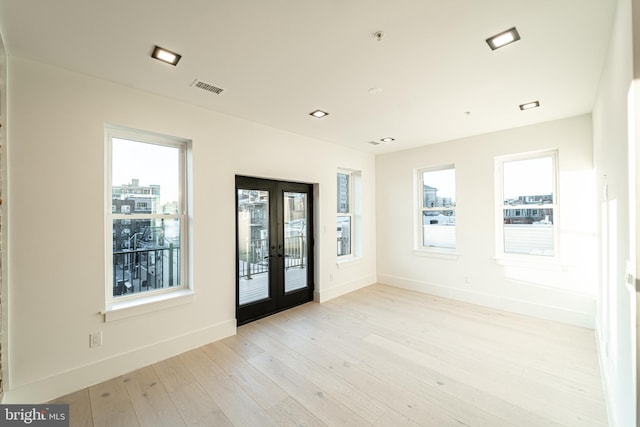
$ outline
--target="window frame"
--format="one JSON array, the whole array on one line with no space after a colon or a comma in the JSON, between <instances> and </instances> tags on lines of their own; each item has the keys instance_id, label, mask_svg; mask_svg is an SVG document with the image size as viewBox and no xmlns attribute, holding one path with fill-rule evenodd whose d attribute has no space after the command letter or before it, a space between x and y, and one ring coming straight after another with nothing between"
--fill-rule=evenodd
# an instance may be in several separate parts
<instances>
[{"instance_id":1,"label":"window frame","mask_svg":"<svg viewBox=\"0 0 640 427\"><path fill-rule=\"evenodd\" d=\"M167 306L167 299L189 295L193 290L190 283L191 269L189 253L190 241L190 205L188 197L190 170L190 160L191 141L186 139L140 130L127 128L114 125L105 125L105 270L105 311L105 322L109 316L115 318L128 317L128 315L111 315L116 311L126 309L134 314L140 314L140 309L135 308L142 305L155 302L162 302L161 307ZM178 219L180 224L179 279L179 285L113 297L113 220L124 220L149 219L164 219L173 220ZM112 181L113 165L113 138L153 145L178 148L178 212L172 214L158 213L154 214L138 213L129 214L118 212L112 212L113 185ZM178 303L185 303L184 299Z\"/></svg>"},{"instance_id":2,"label":"window frame","mask_svg":"<svg viewBox=\"0 0 640 427\"><path fill-rule=\"evenodd\" d=\"M348 194L348 212L344 213L339 212L339 206L336 205L336 228L337 230L338 218L341 217L348 217L350 225L349 236L349 248L350 250L348 254L338 255L336 251L336 256L339 261L346 260L355 257L355 220L354 191L355 171L344 169L338 169L336 176L336 204L338 203L338 191L337 187L338 179L338 175L344 175L348 176L348 184L347 188Z\"/></svg>"},{"instance_id":3,"label":"window frame","mask_svg":"<svg viewBox=\"0 0 640 427\"><path fill-rule=\"evenodd\" d=\"M559 234L560 226L559 175L559 149L554 149L543 150L498 156L495 159L495 257L498 263L503 263L507 261L537 263L557 263L560 259L560 243ZM534 210L549 209L553 210L553 255L512 253L505 252L504 213L505 209L530 209ZM549 157L552 159L552 204L542 203L513 206L504 204L504 164L510 162L532 160Z\"/></svg>"},{"instance_id":4,"label":"window frame","mask_svg":"<svg viewBox=\"0 0 640 427\"><path fill-rule=\"evenodd\" d=\"M455 177L458 174L454 163L443 165L419 168L415 170L416 188L416 202L417 206L416 213L415 242L415 250L424 253L432 253L457 254L457 231L457 181ZM424 173L429 172L436 172L445 170L453 170L454 174L454 197L455 202L453 207L424 207ZM446 246L424 245L424 213L429 211L452 211L454 216L456 216L456 223L454 235L455 237L455 243L453 248Z\"/></svg>"}]
</instances>

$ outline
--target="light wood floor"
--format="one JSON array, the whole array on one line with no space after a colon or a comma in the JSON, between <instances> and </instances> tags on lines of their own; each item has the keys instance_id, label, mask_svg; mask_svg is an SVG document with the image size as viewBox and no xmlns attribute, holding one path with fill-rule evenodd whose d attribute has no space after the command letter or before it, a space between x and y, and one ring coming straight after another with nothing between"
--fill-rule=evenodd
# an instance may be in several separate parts
<instances>
[{"instance_id":1,"label":"light wood floor","mask_svg":"<svg viewBox=\"0 0 640 427\"><path fill-rule=\"evenodd\" d=\"M64 397L54 403L70 403L71 426L252 426L492 426L605 426L607 421L593 331L540 320L380 285L375 285L322 304L311 303L238 328L238 335L183 354Z\"/></svg>"}]
</instances>

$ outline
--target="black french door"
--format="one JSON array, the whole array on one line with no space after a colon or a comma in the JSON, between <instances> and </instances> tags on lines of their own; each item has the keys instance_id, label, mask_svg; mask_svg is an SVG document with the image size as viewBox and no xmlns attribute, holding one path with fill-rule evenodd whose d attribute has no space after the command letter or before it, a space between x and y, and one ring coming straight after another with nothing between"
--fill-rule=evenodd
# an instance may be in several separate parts
<instances>
[{"instance_id":1,"label":"black french door","mask_svg":"<svg viewBox=\"0 0 640 427\"><path fill-rule=\"evenodd\" d=\"M241 176L236 176L236 315L238 325L305 303L313 299L313 185L307 184L270 180Z\"/></svg>"}]
</instances>

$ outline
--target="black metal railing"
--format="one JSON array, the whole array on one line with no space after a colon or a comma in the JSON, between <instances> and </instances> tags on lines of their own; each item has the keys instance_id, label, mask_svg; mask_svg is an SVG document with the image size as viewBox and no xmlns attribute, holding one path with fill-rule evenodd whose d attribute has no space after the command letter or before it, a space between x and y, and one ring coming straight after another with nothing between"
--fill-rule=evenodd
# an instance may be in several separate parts
<instances>
[{"instance_id":1,"label":"black metal railing","mask_svg":"<svg viewBox=\"0 0 640 427\"><path fill-rule=\"evenodd\" d=\"M351 255L351 246L350 237L337 237L337 256L350 255Z\"/></svg>"},{"instance_id":2,"label":"black metal railing","mask_svg":"<svg viewBox=\"0 0 640 427\"><path fill-rule=\"evenodd\" d=\"M239 252L239 278L251 279L255 275L268 272L270 259L269 244L268 239L253 239L240 245ZM307 242L305 236L298 236L285 238L283 255L285 268L304 267L307 263Z\"/></svg>"},{"instance_id":3,"label":"black metal railing","mask_svg":"<svg viewBox=\"0 0 640 427\"><path fill-rule=\"evenodd\" d=\"M167 247L142 248L113 252L113 296L118 296L180 285L180 247L170 242Z\"/></svg>"}]
</instances>

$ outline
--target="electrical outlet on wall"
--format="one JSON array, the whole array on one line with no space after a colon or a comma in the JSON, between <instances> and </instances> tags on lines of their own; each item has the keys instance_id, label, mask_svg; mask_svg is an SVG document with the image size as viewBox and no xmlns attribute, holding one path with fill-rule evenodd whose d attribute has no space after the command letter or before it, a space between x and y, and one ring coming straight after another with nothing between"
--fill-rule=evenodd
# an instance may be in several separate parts
<instances>
[{"instance_id":1,"label":"electrical outlet on wall","mask_svg":"<svg viewBox=\"0 0 640 427\"><path fill-rule=\"evenodd\" d=\"M102 333L100 330L99 332L95 332L90 334L90 348L98 347L102 345Z\"/></svg>"}]
</instances>

